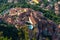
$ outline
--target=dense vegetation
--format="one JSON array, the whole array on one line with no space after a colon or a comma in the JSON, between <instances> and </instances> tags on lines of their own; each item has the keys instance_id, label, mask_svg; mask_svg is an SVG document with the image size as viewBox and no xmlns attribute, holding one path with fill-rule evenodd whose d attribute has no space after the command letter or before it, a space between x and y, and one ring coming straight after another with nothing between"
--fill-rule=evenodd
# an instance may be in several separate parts
<instances>
[{"instance_id":1,"label":"dense vegetation","mask_svg":"<svg viewBox=\"0 0 60 40\"><path fill-rule=\"evenodd\" d=\"M15 28L15 26L11 24L9 24L5 22L2 20L0 22L0 40L29 40L30 39L29 36L30 31L29 33L27 26L23 26L23 27L19 29ZM33 36L32 40L36 40L35 36L34 38ZM33 35L35 33L36 32L32 31ZM31 36L31 35L30 34L30 36ZM34 32L34 33L33 33L33 32Z\"/></svg>"}]
</instances>

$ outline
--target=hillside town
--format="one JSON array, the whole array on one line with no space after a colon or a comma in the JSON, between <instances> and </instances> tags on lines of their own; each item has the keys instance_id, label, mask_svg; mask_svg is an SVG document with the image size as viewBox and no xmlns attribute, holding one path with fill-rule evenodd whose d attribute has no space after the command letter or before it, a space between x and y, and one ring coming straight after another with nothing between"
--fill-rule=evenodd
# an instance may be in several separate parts
<instances>
[{"instance_id":1,"label":"hillside town","mask_svg":"<svg viewBox=\"0 0 60 40\"><path fill-rule=\"evenodd\" d=\"M22 28L22 26L24 26L27 25L29 27L29 30L38 30L36 31L37 32L37 34L39 34L39 35L37 35L38 36L42 34L39 34L39 32L43 34L43 38L41 40L44 39L44 34L43 33L44 33L44 31L47 31L48 30L48 33L46 34L45 35L49 35L53 37L52 39L55 40L55 38L53 36L55 36L55 32L58 31L56 29L57 28L57 25L52 20L47 20L47 18L44 17L42 12L35 11L29 8L12 8L12 9L10 9L9 14L4 14L4 16L2 17L2 20L5 20L8 23L15 25L15 27L18 29L18 28ZM28 23L30 23L29 25ZM38 29L36 29L37 27ZM32 25L30 26L30 25ZM53 30L53 29L55 29ZM43 31L41 32L41 31ZM18 10L18 11L17 11ZM27 23L27 24L26 23ZM59 30L58 30L59 31ZM43 33L42 33L43 32ZM49 33L49 34L48 33ZM54 35L53 34L54 34ZM53 36L52 35L53 35ZM57 39L58 39L58 38Z\"/></svg>"},{"instance_id":2,"label":"hillside town","mask_svg":"<svg viewBox=\"0 0 60 40\"><path fill-rule=\"evenodd\" d=\"M58 0L4 0L6 1L1 0L0 3L1 1L0 5L1 9L0 7L0 40L60 40L60 1Z\"/></svg>"}]
</instances>

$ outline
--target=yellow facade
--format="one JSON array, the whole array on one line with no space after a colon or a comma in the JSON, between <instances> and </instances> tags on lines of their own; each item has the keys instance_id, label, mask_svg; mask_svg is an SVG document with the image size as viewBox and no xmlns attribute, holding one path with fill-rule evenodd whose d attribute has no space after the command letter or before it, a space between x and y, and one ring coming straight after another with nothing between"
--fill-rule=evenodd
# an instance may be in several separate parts
<instances>
[{"instance_id":1,"label":"yellow facade","mask_svg":"<svg viewBox=\"0 0 60 40\"><path fill-rule=\"evenodd\" d=\"M40 2L37 0L31 0L37 4Z\"/></svg>"}]
</instances>

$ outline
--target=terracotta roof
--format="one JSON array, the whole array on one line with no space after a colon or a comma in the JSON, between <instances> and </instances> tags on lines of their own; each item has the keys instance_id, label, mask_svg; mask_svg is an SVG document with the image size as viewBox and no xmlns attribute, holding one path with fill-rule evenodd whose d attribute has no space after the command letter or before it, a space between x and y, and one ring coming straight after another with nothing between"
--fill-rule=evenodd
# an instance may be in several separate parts
<instances>
[{"instance_id":1,"label":"terracotta roof","mask_svg":"<svg viewBox=\"0 0 60 40\"><path fill-rule=\"evenodd\" d=\"M38 23L36 21L33 17L34 16L29 16L29 19L32 25L33 23L33 25Z\"/></svg>"},{"instance_id":2,"label":"terracotta roof","mask_svg":"<svg viewBox=\"0 0 60 40\"><path fill-rule=\"evenodd\" d=\"M12 21L12 19L11 18L7 18L7 22L11 23Z\"/></svg>"},{"instance_id":3,"label":"terracotta roof","mask_svg":"<svg viewBox=\"0 0 60 40\"><path fill-rule=\"evenodd\" d=\"M28 12L30 10L27 8L12 8L11 10L10 8L9 15L13 16L14 15L18 15L18 17L21 13Z\"/></svg>"},{"instance_id":4,"label":"terracotta roof","mask_svg":"<svg viewBox=\"0 0 60 40\"><path fill-rule=\"evenodd\" d=\"M7 23L9 23L15 25L16 28L19 28L25 26L26 28L25 24L27 20L28 22L30 18L30 22L31 22L33 26L35 26L35 23L36 25L37 23L38 27L36 26L37 28L35 30L35 27L34 28L35 31L38 32L38 29L41 31L42 29L43 27L43 29L49 27L49 28L54 27L56 27L56 24L52 21L46 19L43 15L42 13L41 15L41 13L37 11L38 12L34 11L31 11L33 10L28 8L29 11L28 12L24 12L22 13L18 16L17 17L8 15L4 16L3 20L7 21ZM16 10L16 9L15 8L15 10ZM27 15L28 15L28 16L27 17ZM10 16L10 17L9 18L9 16ZM8 20L6 20L6 19L7 19ZM25 22L25 20L26 20L26 21ZM40 30L40 28L41 28L41 29Z\"/></svg>"}]
</instances>

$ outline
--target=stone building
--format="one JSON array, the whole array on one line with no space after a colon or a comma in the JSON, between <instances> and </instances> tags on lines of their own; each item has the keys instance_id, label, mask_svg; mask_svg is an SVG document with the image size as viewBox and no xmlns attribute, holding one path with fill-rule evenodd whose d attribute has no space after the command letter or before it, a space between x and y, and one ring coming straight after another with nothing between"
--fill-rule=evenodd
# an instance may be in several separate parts
<instances>
[{"instance_id":1,"label":"stone building","mask_svg":"<svg viewBox=\"0 0 60 40\"><path fill-rule=\"evenodd\" d=\"M55 14L58 15L60 14L60 3L58 1L56 4L55 2L54 8L55 6L54 10L55 8Z\"/></svg>"}]
</instances>

